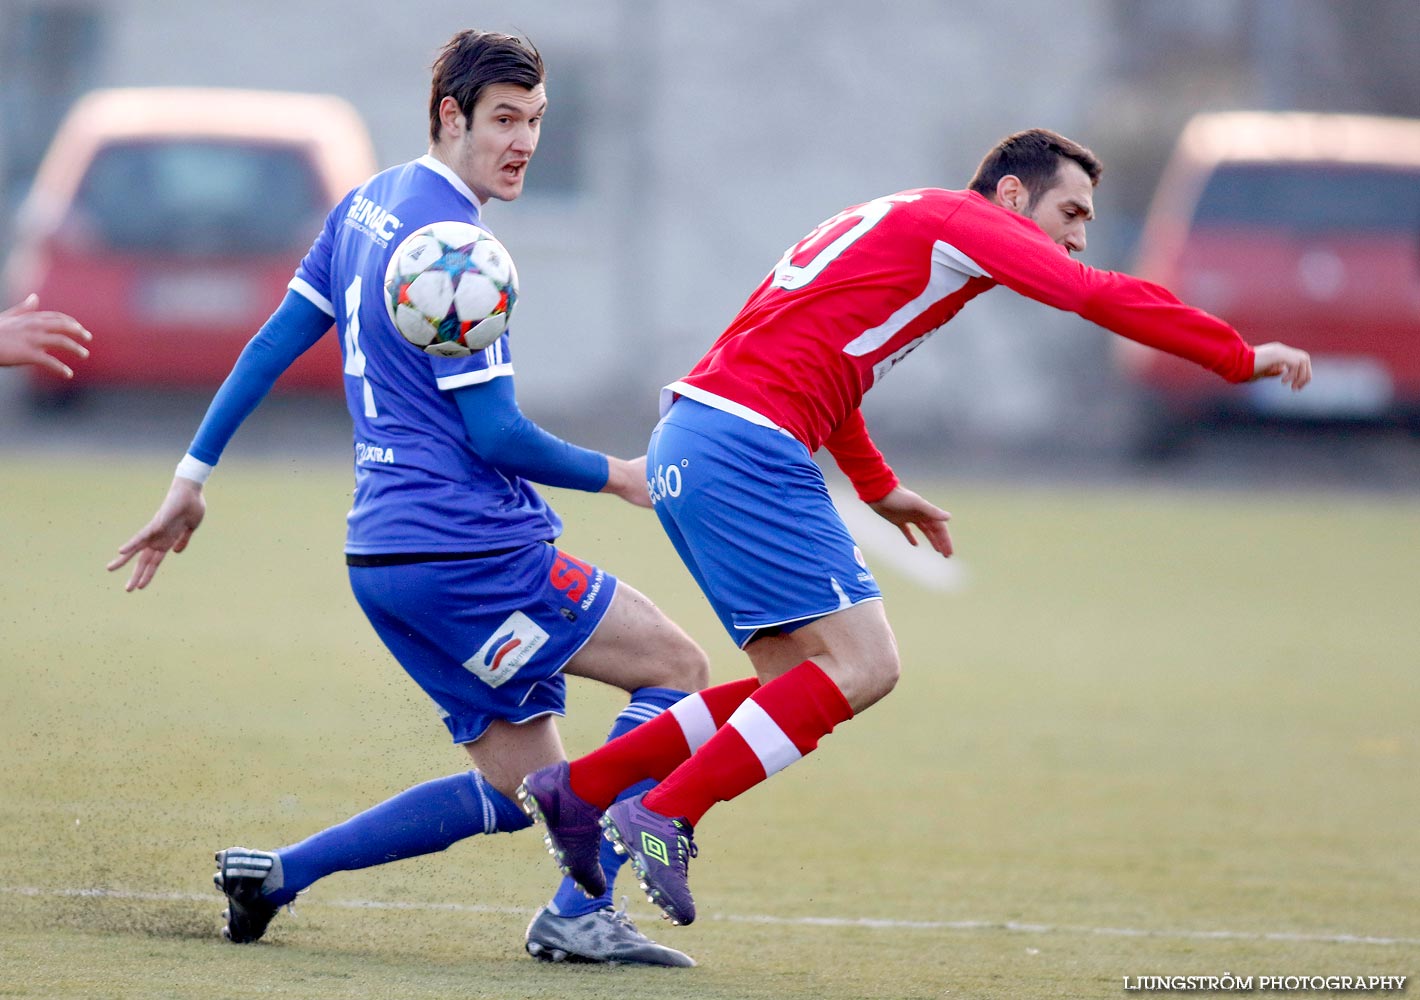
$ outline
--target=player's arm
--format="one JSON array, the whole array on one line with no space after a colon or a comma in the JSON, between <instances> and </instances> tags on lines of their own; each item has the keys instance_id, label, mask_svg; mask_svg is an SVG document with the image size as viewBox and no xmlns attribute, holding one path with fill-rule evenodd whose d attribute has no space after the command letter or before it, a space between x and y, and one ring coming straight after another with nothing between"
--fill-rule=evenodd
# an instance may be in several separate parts
<instances>
[{"instance_id":1,"label":"player's arm","mask_svg":"<svg viewBox=\"0 0 1420 1000\"><path fill-rule=\"evenodd\" d=\"M513 379L505 375L451 390L462 415L471 447L484 461L500 471L549 486L613 494L637 506L651 506L644 473L645 456L627 461L574 445L545 430L524 415L517 404Z\"/></svg>"},{"instance_id":2,"label":"player's arm","mask_svg":"<svg viewBox=\"0 0 1420 1000\"><path fill-rule=\"evenodd\" d=\"M860 499L871 504L883 498L899 484L899 480L869 436L861 410L855 409L824 439L824 446L830 453L841 470L853 485Z\"/></svg>"},{"instance_id":3,"label":"player's arm","mask_svg":"<svg viewBox=\"0 0 1420 1000\"><path fill-rule=\"evenodd\" d=\"M952 555L952 543L946 526L951 514L930 503L914 492L903 487L870 437L860 410L854 409L825 440L824 445L840 468L853 484L858 496L878 514L899 527L909 543L916 546L918 542L912 530L915 525L934 549L945 557Z\"/></svg>"},{"instance_id":4,"label":"player's arm","mask_svg":"<svg viewBox=\"0 0 1420 1000\"><path fill-rule=\"evenodd\" d=\"M1262 359L1229 323L1180 301L1164 287L1127 274L1094 269L1070 258L1030 221L1007 213L974 214L974 208L955 214L949 239L995 280L1021 294L1060 309L1070 311L1117 334L1193 362L1234 383L1265 377L1280 377L1299 390L1310 380L1310 362L1306 352L1279 344L1267 345Z\"/></svg>"},{"instance_id":5,"label":"player's arm","mask_svg":"<svg viewBox=\"0 0 1420 1000\"><path fill-rule=\"evenodd\" d=\"M130 592L148 586L168 551L183 552L206 514L202 487L234 433L292 362L317 342L331 325L331 317L300 294L288 292L278 308L243 350L235 366L214 397L160 507L148 524L119 548L117 556L106 567L113 572L138 557L125 589Z\"/></svg>"}]
</instances>

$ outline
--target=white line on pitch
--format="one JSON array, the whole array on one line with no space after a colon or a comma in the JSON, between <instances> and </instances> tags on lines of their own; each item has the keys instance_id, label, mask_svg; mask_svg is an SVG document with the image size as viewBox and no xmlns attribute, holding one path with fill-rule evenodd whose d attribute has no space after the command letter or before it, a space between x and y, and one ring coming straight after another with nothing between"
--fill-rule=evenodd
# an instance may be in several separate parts
<instances>
[{"instance_id":1,"label":"white line on pitch","mask_svg":"<svg viewBox=\"0 0 1420 1000\"><path fill-rule=\"evenodd\" d=\"M1420 945L1420 938L1276 931L1243 931L1157 930L1041 924L1012 921L998 922L975 920L949 921L924 921L878 918L808 917L714 914L707 918L718 922L798 927L861 928L900 930L944 931L1005 931L1015 933L1200 940L1227 940L1376 945L1381 946ZM0 887L0 894L45 898L87 898L150 901L219 902L217 894L147 892L97 888ZM446 912L526 916L533 908L457 903L360 900L302 900L301 907Z\"/></svg>"}]
</instances>

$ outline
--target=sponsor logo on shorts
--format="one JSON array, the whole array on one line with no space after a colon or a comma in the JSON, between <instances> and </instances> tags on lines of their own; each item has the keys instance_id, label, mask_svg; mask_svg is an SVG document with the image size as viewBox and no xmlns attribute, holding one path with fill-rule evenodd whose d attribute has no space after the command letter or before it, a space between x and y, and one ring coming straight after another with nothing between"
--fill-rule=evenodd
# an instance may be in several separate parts
<instances>
[{"instance_id":1,"label":"sponsor logo on shorts","mask_svg":"<svg viewBox=\"0 0 1420 1000\"><path fill-rule=\"evenodd\" d=\"M688 459L682 459L678 464L658 465L653 474L648 476L647 483L648 492L653 506L668 498L680 497L684 483L682 469L687 469L690 463Z\"/></svg>"},{"instance_id":2,"label":"sponsor logo on shorts","mask_svg":"<svg viewBox=\"0 0 1420 1000\"><path fill-rule=\"evenodd\" d=\"M855 545L853 549L853 556L855 561L861 570L857 575L857 580L861 583L875 582L873 574L869 569L864 556L860 547Z\"/></svg>"},{"instance_id":3,"label":"sponsor logo on shorts","mask_svg":"<svg viewBox=\"0 0 1420 1000\"><path fill-rule=\"evenodd\" d=\"M568 601L585 611L590 609L596 601L604 582L604 571L569 555L559 550L548 576L549 584L564 595Z\"/></svg>"},{"instance_id":4,"label":"sponsor logo on shorts","mask_svg":"<svg viewBox=\"0 0 1420 1000\"><path fill-rule=\"evenodd\" d=\"M513 612L493 633L473 656L464 662L463 666L491 687L497 688L510 679L548 640L549 634L522 612Z\"/></svg>"}]
</instances>

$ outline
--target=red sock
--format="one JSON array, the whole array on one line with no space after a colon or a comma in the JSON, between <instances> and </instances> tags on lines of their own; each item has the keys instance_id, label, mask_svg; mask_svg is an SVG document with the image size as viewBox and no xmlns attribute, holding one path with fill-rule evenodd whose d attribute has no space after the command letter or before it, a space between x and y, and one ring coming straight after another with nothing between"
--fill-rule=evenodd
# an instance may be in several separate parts
<instances>
[{"instance_id":1,"label":"red sock","mask_svg":"<svg viewBox=\"0 0 1420 1000\"><path fill-rule=\"evenodd\" d=\"M758 677L750 677L706 689L686 697L658 716L592 752L570 763L569 778L573 792L597 808L607 808L625 788L649 778L661 781L713 735L748 696L759 687Z\"/></svg>"},{"instance_id":2,"label":"red sock","mask_svg":"<svg viewBox=\"0 0 1420 1000\"><path fill-rule=\"evenodd\" d=\"M684 817L694 826L715 802L732 799L815 749L819 739L855 714L834 681L811 661L806 661L755 691L699 750L647 794L644 800L646 807L667 816Z\"/></svg>"}]
</instances>

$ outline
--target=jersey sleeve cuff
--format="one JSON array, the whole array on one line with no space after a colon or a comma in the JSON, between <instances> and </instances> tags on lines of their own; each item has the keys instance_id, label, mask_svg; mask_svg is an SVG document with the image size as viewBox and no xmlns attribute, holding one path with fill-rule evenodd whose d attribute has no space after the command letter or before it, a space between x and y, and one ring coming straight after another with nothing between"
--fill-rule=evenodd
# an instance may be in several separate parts
<instances>
[{"instance_id":1,"label":"jersey sleeve cuff","mask_svg":"<svg viewBox=\"0 0 1420 1000\"><path fill-rule=\"evenodd\" d=\"M187 453L175 469L175 476L191 480L201 485L207 481L215 467L196 458Z\"/></svg>"},{"instance_id":2,"label":"jersey sleeve cuff","mask_svg":"<svg viewBox=\"0 0 1420 1000\"><path fill-rule=\"evenodd\" d=\"M450 390L488 382L495 378L513 375L513 368L511 363L506 363L475 371L445 376L436 378L436 386L442 390Z\"/></svg>"},{"instance_id":3,"label":"jersey sleeve cuff","mask_svg":"<svg viewBox=\"0 0 1420 1000\"><path fill-rule=\"evenodd\" d=\"M294 277L287 286L289 290L294 292L306 299L328 316L334 318L335 310L332 302L313 287L310 283L299 277Z\"/></svg>"},{"instance_id":4,"label":"jersey sleeve cuff","mask_svg":"<svg viewBox=\"0 0 1420 1000\"><path fill-rule=\"evenodd\" d=\"M891 469L885 467L882 474L876 475L870 478L861 480L855 479L853 483L858 496L864 503L871 504L881 500L898 487L900 480Z\"/></svg>"}]
</instances>

